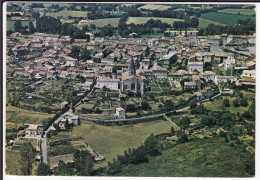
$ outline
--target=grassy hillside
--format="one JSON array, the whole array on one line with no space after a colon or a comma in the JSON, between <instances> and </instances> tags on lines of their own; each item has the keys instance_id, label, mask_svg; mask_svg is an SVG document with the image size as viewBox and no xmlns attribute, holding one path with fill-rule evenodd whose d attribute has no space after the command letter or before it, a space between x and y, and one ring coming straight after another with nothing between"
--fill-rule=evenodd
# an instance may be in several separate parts
<instances>
[{"instance_id":1,"label":"grassy hillside","mask_svg":"<svg viewBox=\"0 0 260 180\"><path fill-rule=\"evenodd\" d=\"M168 18L152 17L129 17L126 23L129 24L133 23L136 24L145 24L148 20L152 19L157 20L161 20L163 24L164 23L167 23L171 25L172 25L174 21L185 21L182 19Z\"/></svg>"},{"instance_id":2,"label":"grassy hillside","mask_svg":"<svg viewBox=\"0 0 260 180\"><path fill-rule=\"evenodd\" d=\"M202 18L197 18L199 19L199 23L198 27L200 28L204 28L208 26L209 24L213 24L217 25L226 26L226 24L221 23L214 21Z\"/></svg>"},{"instance_id":3,"label":"grassy hillside","mask_svg":"<svg viewBox=\"0 0 260 180\"><path fill-rule=\"evenodd\" d=\"M69 17L67 16L77 17L81 17L85 18L87 17L87 13L89 12L83 11L73 11L64 10L60 11L56 13L46 13L46 16L64 16Z\"/></svg>"},{"instance_id":4,"label":"grassy hillside","mask_svg":"<svg viewBox=\"0 0 260 180\"><path fill-rule=\"evenodd\" d=\"M14 25L16 21L7 20L6 22L7 22L6 30L11 30L9 29L14 30ZM20 21L22 22L22 26L27 26L30 24L28 23L33 21L22 21Z\"/></svg>"},{"instance_id":5,"label":"grassy hillside","mask_svg":"<svg viewBox=\"0 0 260 180\"><path fill-rule=\"evenodd\" d=\"M230 14L234 14L238 15L240 12L240 15L249 15L247 16L255 15L255 10L253 9L222 9L224 10L220 10L217 12Z\"/></svg>"},{"instance_id":6,"label":"grassy hillside","mask_svg":"<svg viewBox=\"0 0 260 180\"><path fill-rule=\"evenodd\" d=\"M74 126L72 133L72 137L84 137L86 140L95 151L105 156L106 160L103 164L96 164L99 166L103 166L107 164L107 162L112 161L112 159L117 157L117 154L123 154L125 150L128 150L128 148L135 148L140 146L151 133L157 134L166 133L170 133L170 126L166 122L162 121L155 121L151 122L143 123L133 125L119 126L108 126L98 125L94 123L86 122L80 126Z\"/></svg>"},{"instance_id":7,"label":"grassy hillside","mask_svg":"<svg viewBox=\"0 0 260 180\"><path fill-rule=\"evenodd\" d=\"M122 172L116 175L121 176L142 176L149 177L153 176L158 177L247 177L250 175L245 171L244 162L245 159L241 159L239 153L232 147L228 143L224 142L224 138L210 138L189 142L184 144L180 144L174 147L168 149L162 152L162 155L155 157L150 158L148 163L145 163L137 165L130 165L124 168Z\"/></svg>"},{"instance_id":8,"label":"grassy hillside","mask_svg":"<svg viewBox=\"0 0 260 180\"><path fill-rule=\"evenodd\" d=\"M251 16L236 15L230 14L220 13L214 12L211 12L207 13L201 14L201 18L206 19L213 21L214 21L228 25L232 25L236 24L238 19L240 19L244 20L248 18L255 19L255 17Z\"/></svg>"}]
</instances>

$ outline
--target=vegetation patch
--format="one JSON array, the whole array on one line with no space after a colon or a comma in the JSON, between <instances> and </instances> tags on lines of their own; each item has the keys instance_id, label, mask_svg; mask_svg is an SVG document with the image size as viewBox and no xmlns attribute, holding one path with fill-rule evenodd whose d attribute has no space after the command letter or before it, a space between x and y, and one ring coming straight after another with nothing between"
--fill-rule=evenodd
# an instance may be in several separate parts
<instances>
[{"instance_id":1,"label":"vegetation patch","mask_svg":"<svg viewBox=\"0 0 260 180\"><path fill-rule=\"evenodd\" d=\"M126 23L129 24L133 23L134 24L145 24L148 20L152 19L155 20L159 20L163 23L167 23L171 25L174 23L172 22L179 21L185 21L181 19L172 18L168 18L152 17L129 17Z\"/></svg>"},{"instance_id":2,"label":"vegetation patch","mask_svg":"<svg viewBox=\"0 0 260 180\"><path fill-rule=\"evenodd\" d=\"M101 19L93 20L93 22L96 26L97 27L103 27L109 25L109 24L114 27L118 27L119 21L120 18L108 18L106 19Z\"/></svg>"},{"instance_id":3,"label":"vegetation patch","mask_svg":"<svg viewBox=\"0 0 260 180\"><path fill-rule=\"evenodd\" d=\"M161 11L166 10L170 8L171 8L171 6L163 5L149 4L142 6L137 9L143 10L141 9L150 10L160 10Z\"/></svg>"}]
</instances>

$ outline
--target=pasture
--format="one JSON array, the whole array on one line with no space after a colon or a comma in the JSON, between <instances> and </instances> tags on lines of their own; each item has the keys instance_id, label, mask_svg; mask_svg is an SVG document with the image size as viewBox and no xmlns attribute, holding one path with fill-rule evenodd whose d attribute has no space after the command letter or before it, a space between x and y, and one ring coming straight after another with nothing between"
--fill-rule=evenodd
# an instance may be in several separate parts
<instances>
[{"instance_id":1,"label":"pasture","mask_svg":"<svg viewBox=\"0 0 260 180\"><path fill-rule=\"evenodd\" d=\"M6 22L7 24L6 25L6 29L7 31L11 29L12 30L14 30L14 25L16 21L7 20ZM28 23L33 21L22 21L20 21L22 22L22 26L27 26L30 24Z\"/></svg>"},{"instance_id":2,"label":"pasture","mask_svg":"<svg viewBox=\"0 0 260 180\"><path fill-rule=\"evenodd\" d=\"M199 23L198 27L201 28L205 28L210 24L218 25L222 26L226 26L226 24L221 23L214 21L202 18L197 18L199 19Z\"/></svg>"},{"instance_id":3,"label":"pasture","mask_svg":"<svg viewBox=\"0 0 260 180\"><path fill-rule=\"evenodd\" d=\"M60 11L56 13L46 13L46 16L62 16L69 17L67 16L76 17L80 17L87 18L87 13L89 12L83 11L73 11L63 10L61 11Z\"/></svg>"},{"instance_id":4,"label":"pasture","mask_svg":"<svg viewBox=\"0 0 260 180\"><path fill-rule=\"evenodd\" d=\"M247 16L239 15L229 14L214 12L211 12L207 13L201 14L201 18L206 19L213 21L214 21L228 25L234 25L236 24L238 19L244 20L249 18L255 20L255 17L251 16Z\"/></svg>"},{"instance_id":5,"label":"pasture","mask_svg":"<svg viewBox=\"0 0 260 180\"><path fill-rule=\"evenodd\" d=\"M157 121L147 122L133 125L117 126L104 126L89 122L82 122L81 126L76 126L73 128L71 136L73 137L85 137L86 141L96 152L101 154L105 156L106 161L96 165L98 167L104 166L114 158L116 158L118 154L123 155L124 151L130 148L135 148L141 145L148 136L152 133L156 134L155 135L163 133L170 133L170 126L162 120Z\"/></svg>"},{"instance_id":6,"label":"pasture","mask_svg":"<svg viewBox=\"0 0 260 180\"><path fill-rule=\"evenodd\" d=\"M151 19L156 20L161 20L163 24L164 23L167 23L171 25L174 23L172 22L179 21L184 21L183 19L169 18L152 17L151 17L129 17L126 23L129 24L133 23L134 24L144 24L149 20Z\"/></svg>"},{"instance_id":7,"label":"pasture","mask_svg":"<svg viewBox=\"0 0 260 180\"><path fill-rule=\"evenodd\" d=\"M109 24L114 27L118 27L119 21L120 18L108 18L106 19L99 19L93 20L93 23L98 27L103 27Z\"/></svg>"},{"instance_id":8,"label":"pasture","mask_svg":"<svg viewBox=\"0 0 260 180\"><path fill-rule=\"evenodd\" d=\"M12 106L7 106L6 109L6 122L17 123L17 124L30 123L35 123L40 124L45 120L54 116L54 114L51 114L34 111L24 109Z\"/></svg>"},{"instance_id":9,"label":"pasture","mask_svg":"<svg viewBox=\"0 0 260 180\"><path fill-rule=\"evenodd\" d=\"M223 10L219 10L216 12L230 14L243 15L250 16L255 15L255 10L253 9L221 9Z\"/></svg>"},{"instance_id":10,"label":"pasture","mask_svg":"<svg viewBox=\"0 0 260 180\"><path fill-rule=\"evenodd\" d=\"M170 8L171 8L171 6L165 5L160 5L152 4L148 4L143 6L142 6L138 8L139 10L143 9L148 10L160 10L161 11L166 10Z\"/></svg>"}]
</instances>

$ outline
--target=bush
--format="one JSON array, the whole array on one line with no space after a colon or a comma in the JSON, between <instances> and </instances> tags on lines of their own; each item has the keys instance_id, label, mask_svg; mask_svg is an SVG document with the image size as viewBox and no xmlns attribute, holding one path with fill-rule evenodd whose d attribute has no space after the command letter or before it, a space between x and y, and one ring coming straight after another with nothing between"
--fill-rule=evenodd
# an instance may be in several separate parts
<instances>
[{"instance_id":1,"label":"bush","mask_svg":"<svg viewBox=\"0 0 260 180\"><path fill-rule=\"evenodd\" d=\"M240 101L240 105L244 107L247 107L248 105L247 99L246 98L242 98Z\"/></svg>"},{"instance_id":2,"label":"bush","mask_svg":"<svg viewBox=\"0 0 260 180\"><path fill-rule=\"evenodd\" d=\"M136 110L136 108L134 104L128 104L126 107L126 111L129 112L135 112Z\"/></svg>"},{"instance_id":3,"label":"bush","mask_svg":"<svg viewBox=\"0 0 260 180\"><path fill-rule=\"evenodd\" d=\"M240 105L238 99L237 99L234 101L233 102L234 107L239 107Z\"/></svg>"}]
</instances>

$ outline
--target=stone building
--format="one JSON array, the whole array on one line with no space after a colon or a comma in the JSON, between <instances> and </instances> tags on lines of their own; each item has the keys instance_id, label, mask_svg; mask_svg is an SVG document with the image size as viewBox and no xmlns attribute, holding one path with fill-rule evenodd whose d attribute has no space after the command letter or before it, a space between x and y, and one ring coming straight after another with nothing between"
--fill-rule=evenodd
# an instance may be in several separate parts
<instances>
[{"instance_id":1,"label":"stone building","mask_svg":"<svg viewBox=\"0 0 260 180\"><path fill-rule=\"evenodd\" d=\"M132 58L130 65L129 70L130 71L122 73L122 82L121 89L122 93L132 92L133 93L139 93L143 94L145 90L146 83L146 79L145 76L138 74L140 75L136 75L136 67Z\"/></svg>"}]
</instances>

